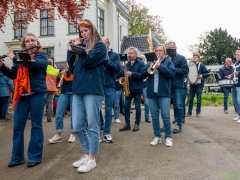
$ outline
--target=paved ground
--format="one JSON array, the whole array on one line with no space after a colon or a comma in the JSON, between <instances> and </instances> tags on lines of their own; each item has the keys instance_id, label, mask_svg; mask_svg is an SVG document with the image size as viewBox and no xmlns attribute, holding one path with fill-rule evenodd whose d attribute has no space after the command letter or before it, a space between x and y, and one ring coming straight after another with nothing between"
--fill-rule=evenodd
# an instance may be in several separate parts
<instances>
[{"instance_id":1,"label":"paved ground","mask_svg":"<svg viewBox=\"0 0 240 180\"><path fill-rule=\"evenodd\" d=\"M144 122L141 123L139 132L134 132L130 131L124 132L119 132L119 128L123 126L123 117L120 117L122 122L118 124L113 122L112 127L112 132L115 142L111 144L103 143L100 144L100 153L96 156L97 163L97 167L89 173L83 174L78 173L77 170L72 167L72 163L80 158L84 154L78 141L74 143L67 143L69 135L69 117L65 117L65 131L63 134L63 142L56 144L48 144L47 140L54 135L55 126L55 122L47 123L44 116L44 131L45 137L43 161L40 165L30 169L26 168L26 163L20 166L12 168L7 167L11 155L12 139L12 121L0 123L0 180L11 180L20 179L29 180L33 179L42 180L74 180L76 179L87 180L168 180L180 179L181 180L200 180L231 179L240 179L240 146L239 133L240 125L231 119L237 116L231 106L228 114L223 114L222 107L203 107L201 117L187 117L182 133L173 136L173 147L165 147L165 143L155 146L150 146L150 143L153 139L153 134L152 125ZM26 152L29 140L30 126L31 121L28 121L26 126L25 135L25 150ZM133 126L134 115L132 113L131 117Z\"/></svg>"}]
</instances>

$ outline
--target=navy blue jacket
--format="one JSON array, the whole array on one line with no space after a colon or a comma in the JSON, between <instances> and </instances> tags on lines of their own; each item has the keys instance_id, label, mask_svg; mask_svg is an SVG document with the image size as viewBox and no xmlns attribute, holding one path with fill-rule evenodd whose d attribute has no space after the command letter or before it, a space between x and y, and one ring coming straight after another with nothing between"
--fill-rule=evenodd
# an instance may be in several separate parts
<instances>
[{"instance_id":1,"label":"navy blue jacket","mask_svg":"<svg viewBox=\"0 0 240 180\"><path fill-rule=\"evenodd\" d=\"M240 71L240 65L240 60L236 62L235 65L235 66L239 66L239 67L236 68L236 71ZM240 87L240 72L238 75L238 83L233 86Z\"/></svg>"},{"instance_id":2,"label":"navy blue jacket","mask_svg":"<svg viewBox=\"0 0 240 180\"><path fill-rule=\"evenodd\" d=\"M122 85L118 82L120 81L116 81L116 86L115 91L121 91L122 89ZM118 79L123 76L123 71L122 71L117 74L116 75L116 79ZM123 69L122 65L120 63L121 68Z\"/></svg>"},{"instance_id":3,"label":"navy blue jacket","mask_svg":"<svg viewBox=\"0 0 240 180\"><path fill-rule=\"evenodd\" d=\"M34 58L35 62L18 62L17 59L19 59L15 55L13 59L14 65L11 69L11 70L6 68L4 64L0 69L2 73L11 79L15 79L17 75L17 71L20 63L29 68L28 69L30 79L30 83L31 91L34 92L47 92L46 81L46 70L48 63L48 58L47 54L43 52L38 52Z\"/></svg>"},{"instance_id":4,"label":"navy blue jacket","mask_svg":"<svg viewBox=\"0 0 240 180\"><path fill-rule=\"evenodd\" d=\"M128 61L128 63L126 65L127 70L132 72L132 75L129 77L128 77L130 92L137 92L142 93L143 85L143 81L144 77L142 73L142 69L143 69L145 65L142 61L142 60L137 57L132 67L130 61Z\"/></svg>"},{"instance_id":5,"label":"navy blue jacket","mask_svg":"<svg viewBox=\"0 0 240 180\"><path fill-rule=\"evenodd\" d=\"M178 54L173 58L171 59L175 67L175 70L176 74L174 78L172 79L171 84L171 88L176 89L184 89L184 75L188 74L189 72L189 70L187 62L185 57L179 54Z\"/></svg>"},{"instance_id":6,"label":"navy blue jacket","mask_svg":"<svg viewBox=\"0 0 240 180\"><path fill-rule=\"evenodd\" d=\"M171 98L171 81L174 77L176 73L174 65L172 61L165 57L163 61L161 63L159 68L157 69L159 72L158 91L157 96L162 97L167 97ZM150 97L154 97L154 75L149 75L147 87L147 97L152 98ZM147 75L147 69L150 65L151 64L147 64L147 65L144 69L145 75Z\"/></svg>"},{"instance_id":7,"label":"navy blue jacket","mask_svg":"<svg viewBox=\"0 0 240 180\"><path fill-rule=\"evenodd\" d=\"M190 84L190 88L194 87L195 88L203 88L204 86L204 79L210 76L210 75L205 66L206 65L204 65L200 63L200 66L198 70L198 75L202 75L203 77L203 79L201 79L201 83L199 84ZM199 65L198 63L198 65L197 68Z\"/></svg>"},{"instance_id":8,"label":"navy blue jacket","mask_svg":"<svg viewBox=\"0 0 240 180\"><path fill-rule=\"evenodd\" d=\"M105 44L100 40L98 41L97 41L92 50L88 52L87 56L83 56L78 54L78 57L76 61L74 70L73 89L73 93L87 94L91 94L104 95L104 84L105 86L104 77L104 73L106 64L108 60L107 55L107 49ZM68 60L69 58L71 59L76 54L72 51L68 51L67 56Z\"/></svg>"},{"instance_id":9,"label":"navy blue jacket","mask_svg":"<svg viewBox=\"0 0 240 180\"><path fill-rule=\"evenodd\" d=\"M109 87L116 88L116 74L122 71L123 73L123 69L121 65L120 64L120 59L119 54L116 53L111 50L109 50L108 53L109 60L106 67L106 71L104 71L105 83L105 87Z\"/></svg>"},{"instance_id":10,"label":"navy blue jacket","mask_svg":"<svg viewBox=\"0 0 240 180\"><path fill-rule=\"evenodd\" d=\"M228 79L224 76L227 76L231 74L233 74L234 69L231 65L230 68L227 68L224 64L224 66L220 68L218 73L220 77L220 79Z\"/></svg>"}]
</instances>

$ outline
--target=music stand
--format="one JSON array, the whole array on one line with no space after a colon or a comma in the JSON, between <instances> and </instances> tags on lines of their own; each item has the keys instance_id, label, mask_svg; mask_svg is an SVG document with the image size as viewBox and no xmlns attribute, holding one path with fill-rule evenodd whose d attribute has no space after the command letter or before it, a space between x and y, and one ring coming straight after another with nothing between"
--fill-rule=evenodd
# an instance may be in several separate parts
<instances>
[{"instance_id":1,"label":"music stand","mask_svg":"<svg viewBox=\"0 0 240 180\"><path fill-rule=\"evenodd\" d=\"M158 59L155 52L149 52L151 53L146 53L144 54L147 60L148 61L152 62L156 60L158 60Z\"/></svg>"},{"instance_id":2,"label":"music stand","mask_svg":"<svg viewBox=\"0 0 240 180\"><path fill-rule=\"evenodd\" d=\"M121 62L122 61L127 61L128 59L128 58L127 54L119 54Z\"/></svg>"},{"instance_id":3,"label":"music stand","mask_svg":"<svg viewBox=\"0 0 240 180\"><path fill-rule=\"evenodd\" d=\"M88 54L85 47L77 45L71 44L70 45L71 47L73 52L75 52L82 55L87 55Z\"/></svg>"},{"instance_id":4,"label":"music stand","mask_svg":"<svg viewBox=\"0 0 240 180\"><path fill-rule=\"evenodd\" d=\"M35 62L35 61L32 56L28 53L23 52L19 52L17 53L18 59L17 61L31 62Z\"/></svg>"}]
</instances>

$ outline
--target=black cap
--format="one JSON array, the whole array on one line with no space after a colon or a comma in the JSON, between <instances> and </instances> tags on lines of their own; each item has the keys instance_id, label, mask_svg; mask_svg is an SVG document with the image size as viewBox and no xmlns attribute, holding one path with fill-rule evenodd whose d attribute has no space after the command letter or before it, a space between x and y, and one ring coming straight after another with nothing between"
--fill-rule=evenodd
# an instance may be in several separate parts
<instances>
[{"instance_id":1,"label":"black cap","mask_svg":"<svg viewBox=\"0 0 240 180\"><path fill-rule=\"evenodd\" d=\"M151 53L146 53L144 54L148 62L149 61L154 61L158 59L155 53L156 52L149 52Z\"/></svg>"}]
</instances>

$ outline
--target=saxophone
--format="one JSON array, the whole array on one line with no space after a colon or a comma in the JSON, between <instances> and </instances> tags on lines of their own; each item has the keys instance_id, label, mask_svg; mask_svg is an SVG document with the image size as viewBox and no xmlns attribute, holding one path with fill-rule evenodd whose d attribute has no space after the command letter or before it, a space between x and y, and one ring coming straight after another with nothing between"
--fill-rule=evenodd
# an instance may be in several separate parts
<instances>
[{"instance_id":1,"label":"saxophone","mask_svg":"<svg viewBox=\"0 0 240 180\"><path fill-rule=\"evenodd\" d=\"M124 96L129 96L130 95L130 91L128 77L121 77L119 80L119 82L122 86L123 88ZM127 70L126 65L124 60L123 63L124 71L126 71Z\"/></svg>"},{"instance_id":2,"label":"saxophone","mask_svg":"<svg viewBox=\"0 0 240 180\"><path fill-rule=\"evenodd\" d=\"M63 69L60 77L60 80L57 86L58 92L55 94L58 96L60 96L61 92L61 87L63 83L65 74L66 74L67 69Z\"/></svg>"}]
</instances>

